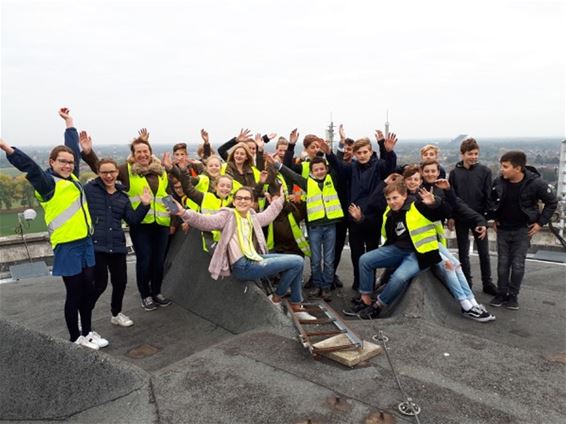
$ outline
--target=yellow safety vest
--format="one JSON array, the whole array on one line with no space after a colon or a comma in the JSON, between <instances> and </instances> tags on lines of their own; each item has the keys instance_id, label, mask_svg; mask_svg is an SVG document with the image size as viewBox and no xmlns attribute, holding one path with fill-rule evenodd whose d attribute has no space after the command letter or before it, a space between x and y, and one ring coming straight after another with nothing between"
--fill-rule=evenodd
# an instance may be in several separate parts
<instances>
[{"instance_id":1,"label":"yellow safety vest","mask_svg":"<svg viewBox=\"0 0 566 424\"><path fill-rule=\"evenodd\" d=\"M230 194L227 198L223 199L218 198L214 193L205 192L200 208L202 214L207 215L211 215L215 213L223 207L228 206L232 201L232 197ZM217 243L220 240L221 232L222 231L216 230L211 231L212 235L212 240ZM202 242L204 251L208 252L208 248L206 242L206 237L205 232L202 232Z\"/></svg>"},{"instance_id":2,"label":"yellow safety vest","mask_svg":"<svg viewBox=\"0 0 566 424\"><path fill-rule=\"evenodd\" d=\"M287 217L289 221L292 232L297 245L304 255L310 257L311 255L310 247L309 243L306 239L300 227L297 223L292 213L288 213ZM271 250L274 246L274 236L273 223L270 223L268 227L267 247Z\"/></svg>"},{"instance_id":3,"label":"yellow safety vest","mask_svg":"<svg viewBox=\"0 0 566 424\"><path fill-rule=\"evenodd\" d=\"M159 181L157 193L153 197L149 210L140 224L145 224L156 223L163 226L169 226L171 221L169 212L163 202L163 198L168 195L166 191L168 184L168 179L165 171L158 177ZM138 209L137 208L141 202L140 197L144 190L145 186L151 191L149 184L146 177L131 173L131 166L128 162L128 172L130 185L127 193L131 202L133 209Z\"/></svg>"},{"instance_id":4,"label":"yellow safety vest","mask_svg":"<svg viewBox=\"0 0 566 424\"><path fill-rule=\"evenodd\" d=\"M87 237L92 232L92 226L91 219L84 191L81 184L74 174L71 174L72 181L54 176L55 184L55 189L53 197L47 201L43 201L41 196L36 190L35 195L44 209L45 213L44 219L47 225L51 244L53 249L59 244L74 241Z\"/></svg>"},{"instance_id":5,"label":"yellow safety vest","mask_svg":"<svg viewBox=\"0 0 566 424\"><path fill-rule=\"evenodd\" d=\"M198 183L195 185L195 189L200 192L204 193L208 192L210 185L210 178L208 175L201 174L199 177Z\"/></svg>"},{"instance_id":6,"label":"yellow safety vest","mask_svg":"<svg viewBox=\"0 0 566 424\"><path fill-rule=\"evenodd\" d=\"M420 213L413 202L410 206L409 210L406 212L405 219L408 229L410 238L417 252L423 254L431 251L438 250L438 245L437 230L435 222L430 221ZM387 217L390 210L389 206L385 210L383 217L381 232L383 239L386 240L386 233L385 229Z\"/></svg>"},{"instance_id":7,"label":"yellow safety vest","mask_svg":"<svg viewBox=\"0 0 566 424\"><path fill-rule=\"evenodd\" d=\"M310 173L310 162L308 161L303 161L301 164L302 168L301 173L302 177L306 179L309 177Z\"/></svg>"},{"instance_id":8,"label":"yellow safety vest","mask_svg":"<svg viewBox=\"0 0 566 424\"><path fill-rule=\"evenodd\" d=\"M260 182L260 172L253 164L251 168L253 173L256 184ZM233 178L233 185L232 194L234 194L243 186L240 182ZM264 209L266 202L265 198L258 199L259 210L261 211ZM227 163L224 163L221 167L220 175L226 175Z\"/></svg>"},{"instance_id":9,"label":"yellow safety vest","mask_svg":"<svg viewBox=\"0 0 566 424\"><path fill-rule=\"evenodd\" d=\"M323 188L321 192L318 182L311 177L308 178L307 183L307 220L310 222L326 217L329 219L337 219L343 217L344 215L336 190L335 190L331 176L327 175L323 183Z\"/></svg>"}]
</instances>

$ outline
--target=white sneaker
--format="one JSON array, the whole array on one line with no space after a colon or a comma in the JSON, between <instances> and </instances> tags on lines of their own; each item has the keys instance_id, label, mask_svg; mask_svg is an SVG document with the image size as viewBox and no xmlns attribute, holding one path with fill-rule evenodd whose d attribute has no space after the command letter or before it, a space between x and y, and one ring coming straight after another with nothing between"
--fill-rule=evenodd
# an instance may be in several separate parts
<instances>
[{"instance_id":1,"label":"white sneaker","mask_svg":"<svg viewBox=\"0 0 566 424\"><path fill-rule=\"evenodd\" d=\"M93 331L91 331L86 337L88 341L95 344L99 347L101 348L105 347L109 345L109 341L101 337L97 332Z\"/></svg>"},{"instance_id":2,"label":"white sneaker","mask_svg":"<svg viewBox=\"0 0 566 424\"><path fill-rule=\"evenodd\" d=\"M129 317L125 315L120 312L117 316L112 316L111 320L111 324L123 327L129 327L133 325L134 325L134 323Z\"/></svg>"},{"instance_id":3,"label":"white sneaker","mask_svg":"<svg viewBox=\"0 0 566 424\"><path fill-rule=\"evenodd\" d=\"M303 311L298 311L300 312L294 312L295 317L300 320L307 321L317 320L318 319L314 316L308 313Z\"/></svg>"},{"instance_id":4,"label":"white sneaker","mask_svg":"<svg viewBox=\"0 0 566 424\"><path fill-rule=\"evenodd\" d=\"M95 343L89 341L86 337L81 335L74 343L78 345L90 348L94 350L99 350L99 346Z\"/></svg>"},{"instance_id":5,"label":"white sneaker","mask_svg":"<svg viewBox=\"0 0 566 424\"><path fill-rule=\"evenodd\" d=\"M273 299L273 294L272 294L268 296L269 301L274 305L277 307L281 308L282 306L282 301L278 302L275 302Z\"/></svg>"}]
</instances>

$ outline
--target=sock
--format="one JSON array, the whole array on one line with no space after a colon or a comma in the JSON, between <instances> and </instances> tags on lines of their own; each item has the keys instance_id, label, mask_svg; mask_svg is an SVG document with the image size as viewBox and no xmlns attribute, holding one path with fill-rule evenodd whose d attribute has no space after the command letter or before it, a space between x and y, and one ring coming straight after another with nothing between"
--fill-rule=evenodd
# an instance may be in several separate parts
<instances>
[{"instance_id":1,"label":"sock","mask_svg":"<svg viewBox=\"0 0 566 424\"><path fill-rule=\"evenodd\" d=\"M475 297L470 298L468 299L472 304L474 306L479 306L479 305L476 300Z\"/></svg>"},{"instance_id":2,"label":"sock","mask_svg":"<svg viewBox=\"0 0 566 424\"><path fill-rule=\"evenodd\" d=\"M468 311L474 306L472 302L468 299L462 299L464 300L460 300L460 302L461 306L464 311Z\"/></svg>"}]
</instances>

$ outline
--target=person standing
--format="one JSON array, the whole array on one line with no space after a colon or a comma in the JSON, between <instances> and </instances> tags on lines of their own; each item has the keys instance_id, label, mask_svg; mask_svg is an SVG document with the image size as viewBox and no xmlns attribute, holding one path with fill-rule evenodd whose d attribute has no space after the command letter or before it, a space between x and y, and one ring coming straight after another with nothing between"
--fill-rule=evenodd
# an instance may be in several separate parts
<instances>
[{"instance_id":1,"label":"person standing","mask_svg":"<svg viewBox=\"0 0 566 424\"><path fill-rule=\"evenodd\" d=\"M489 208L492 179L491 170L486 166L478 163L479 151L479 146L476 140L472 138L468 138L461 143L460 148L461 160L450 173L448 180L456 195L460 198L473 210L485 217ZM448 223L448 227L456 231L459 258L463 272L469 285L472 286L472 279L469 256L469 233L472 232L479 255L483 292L492 295L496 295L496 288L492 281L489 250L489 242L488 237L481 238L465 220L459 219L456 214Z\"/></svg>"}]
</instances>

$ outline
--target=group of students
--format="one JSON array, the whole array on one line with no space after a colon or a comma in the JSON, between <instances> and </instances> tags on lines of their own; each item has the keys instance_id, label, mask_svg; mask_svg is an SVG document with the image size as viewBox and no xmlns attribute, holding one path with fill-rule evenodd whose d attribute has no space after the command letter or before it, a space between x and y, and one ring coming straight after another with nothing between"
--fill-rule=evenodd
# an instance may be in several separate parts
<instances>
[{"instance_id":1,"label":"group of students","mask_svg":"<svg viewBox=\"0 0 566 424\"><path fill-rule=\"evenodd\" d=\"M277 280L277 289L269 298L277 306L290 291L290 306L301 320L316 319L302 308L304 287L309 296L331 301L333 288L344 286L336 274L347 235L353 264L353 289L360 292L352 308L343 313L365 319L377 318L382 309L397 301L415 274L431 266L460 304L464 316L484 323L496 318L477 302L471 289L468 234L471 229L479 248L483 291L494 296L490 304L516 310L529 240L550 218L557 205L555 194L533 169L527 167L524 152L509 151L500 158L501 176L492 181L490 169L478 163L479 146L473 138L466 139L461 146L462 159L448 177L438 161L438 149L431 144L421 148L421 164L398 166L395 151L397 136L376 131L378 151L373 150L370 138L349 139L340 125L340 144L335 154L325 140L313 134L303 137L303 151L297 159L294 150L300 135L295 128L287 139L279 137L274 155L265 154L264 147L276 134L252 136L247 128L218 148L218 155L211 147L207 132L202 129L198 160L190 160L185 142L174 146L172 156L167 153L160 160L153 154L147 130L142 129L130 145L131 153L125 164L119 165L111 158L98 159L87 132L78 133L68 109L58 111L66 124L65 145L55 147L49 155L49 168L45 171L20 150L0 140L0 149L4 150L10 163L27 175L43 208L54 253L53 275L62 276L66 289L65 318L72 342L95 349L109 345L92 327L91 316L97 300L107 287L109 270L113 288L111 302L112 324L128 327L134 322L121 311L126 282L126 243L121 221L128 223L136 258L136 279L142 307L148 312L172 303L160 293L168 241L175 230L188 231L189 226L202 231L202 248L211 255L209 270L213 279L230 275L242 280L271 277ZM494 218L498 245L498 285L491 281L486 220ZM443 224L456 229L460 262L446 248ZM81 157L99 176L83 186L78 179ZM310 257L311 279L303 285L304 256ZM386 268L379 281L375 277L376 268Z\"/></svg>"}]
</instances>

